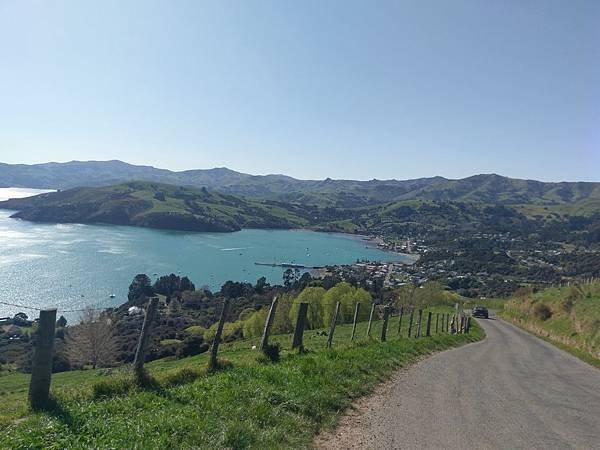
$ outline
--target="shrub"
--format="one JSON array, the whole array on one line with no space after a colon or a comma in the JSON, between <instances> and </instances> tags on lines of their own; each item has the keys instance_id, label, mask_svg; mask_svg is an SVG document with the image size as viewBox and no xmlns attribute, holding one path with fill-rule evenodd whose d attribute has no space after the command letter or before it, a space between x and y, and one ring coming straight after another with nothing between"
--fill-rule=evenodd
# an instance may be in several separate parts
<instances>
[{"instance_id":1,"label":"shrub","mask_svg":"<svg viewBox=\"0 0 600 450\"><path fill-rule=\"evenodd\" d=\"M560 305L562 310L568 313L571 311L574 305L574 300L569 296L566 297L560 300Z\"/></svg>"},{"instance_id":2,"label":"shrub","mask_svg":"<svg viewBox=\"0 0 600 450\"><path fill-rule=\"evenodd\" d=\"M198 325L194 325L187 328L184 331L189 334L194 334L202 336L204 336L205 331L206 333L206 328L203 327Z\"/></svg>"},{"instance_id":3,"label":"shrub","mask_svg":"<svg viewBox=\"0 0 600 450\"><path fill-rule=\"evenodd\" d=\"M281 349L279 343L274 343L276 344L268 344L263 351L264 355L269 361L274 362L278 362L280 359L280 351Z\"/></svg>"},{"instance_id":4,"label":"shrub","mask_svg":"<svg viewBox=\"0 0 600 450\"><path fill-rule=\"evenodd\" d=\"M243 336L246 338L257 337L261 336L263 331L265 322L268 314L268 308L264 308L254 312L243 323Z\"/></svg>"},{"instance_id":5,"label":"shrub","mask_svg":"<svg viewBox=\"0 0 600 450\"><path fill-rule=\"evenodd\" d=\"M233 340L238 339L242 337L242 329L243 323L239 321L234 322L226 322L224 325L221 337L221 342L229 342ZM207 342L212 342L215 336L218 325L218 321L205 331L204 336L204 340Z\"/></svg>"},{"instance_id":6,"label":"shrub","mask_svg":"<svg viewBox=\"0 0 600 450\"><path fill-rule=\"evenodd\" d=\"M534 307L533 313L535 318L536 318L543 321L548 320L552 315L552 311L546 304L542 303L537 303Z\"/></svg>"},{"instance_id":7,"label":"shrub","mask_svg":"<svg viewBox=\"0 0 600 450\"><path fill-rule=\"evenodd\" d=\"M172 387L184 384L191 382L195 380L206 373L205 371L196 368L184 367L179 370L166 374L161 380L161 384L166 387Z\"/></svg>"},{"instance_id":8,"label":"shrub","mask_svg":"<svg viewBox=\"0 0 600 450\"><path fill-rule=\"evenodd\" d=\"M243 321L244 321L251 317L256 311L254 308L245 308L240 312L238 320Z\"/></svg>"},{"instance_id":9,"label":"shrub","mask_svg":"<svg viewBox=\"0 0 600 450\"><path fill-rule=\"evenodd\" d=\"M182 341L177 339L164 339L160 341L160 345L163 346L178 346L182 344Z\"/></svg>"},{"instance_id":10,"label":"shrub","mask_svg":"<svg viewBox=\"0 0 600 450\"><path fill-rule=\"evenodd\" d=\"M184 339L183 343L178 351L178 357L184 357L196 355L208 351L209 345L203 342L203 338L198 335L190 335Z\"/></svg>"},{"instance_id":11,"label":"shrub","mask_svg":"<svg viewBox=\"0 0 600 450\"><path fill-rule=\"evenodd\" d=\"M96 382L92 386L92 396L94 399L111 397L128 393L133 386L133 380L130 378L120 377L118 378L112 378Z\"/></svg>"}]
</instances>

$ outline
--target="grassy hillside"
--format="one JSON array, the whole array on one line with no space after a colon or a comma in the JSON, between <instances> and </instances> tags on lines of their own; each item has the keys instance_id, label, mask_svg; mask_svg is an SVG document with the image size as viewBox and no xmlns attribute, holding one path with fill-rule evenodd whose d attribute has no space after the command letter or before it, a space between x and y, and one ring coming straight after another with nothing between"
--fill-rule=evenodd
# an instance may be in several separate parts
<instances>
[{"instance_id":1,"label":"grassy hillside","mask_svg":"<svg viewBox=\"0 0 600 450\"><path fill-rule=\"evenodd\" d=\"M77 188L37 196L25 199L15 199L0 203L0 208L13 209L20 211L12 217L35 221L93 223L104 223L196 231L235 231L243 228L289 228L305 226L306 221L293 213L274 204L211 192L204 189L189 188L149 182L133 182L119 185L95 188Z\"/></svg>"},{"instance_id":2,"label":"grassy hillside","mask_svg":"<svg viewBox=\"0 0 600 450\"><path fill-rule=\"evenodd\" d=\"M352 208L413 199L443 201L491 203L516 205L531 204L548 206L577 204L584 202L583 209L597 208L600 198L600 183L569 182L551 183L528 180L513 179L493 174L483 174L457 180L435 177L406 180L371 180L367 181L347 180L299 180L283 175L255 176L222 168L176 172L152 167L131 165L120 161L73 161L68 163L54 163L31 165L12 165L0 163L0 186L63 189L84 186L105 186L138 180L206 188L227 194L294 203L303 205L334 206L340 208Z\"/></svg>"},{"instance_id":3,"label":"grassy hillside","mask_svg":"<svg viewBox=\"0 0 600 450\"><path fill-rule=\"evenodd\" d=\"M54 375L52 390L56 399L56 406L51 412L31 414L26 409L28 375L16 374L0 377L0 391L3 400L0 405L0 448L183 448L309 448L314 435L321 429L333 426L340 414L356 397L369 393L376 384L398 367L412 363L420 356L483 338L483 331L475 325L470 334L454 336L443 334L418 339L396 338L397 318L392 318L389 329L389 341L383 344L376 339L365 339L366 323L360 323L357 331L358 341L350 344L351 325L338 325L334 338L334 350L325 350L326 336L319 335L317 331L305 331L305 344L309 353L300 355L284 351L280 363L261 363L252 347L258 343L257 339L222 345L220 353L228 368L209 376L204 370L207 359L206 354L175 361L160 360L146 365L160 383L155 389L145 390L131 387L129 375L125 370L67 372ZM291 335L279 335L272 338L288 350L291 346ZM380 336L381 322L376 322L371 336Z\"/></svg>"},{"instance_id":4,"label":"grassy hillside","mask_svg":"<svg viewBox=\"0 0 600 450\"><path fill-rule=\"evenodd\" d=\"M522 291L506 303L502 313L503 317L572 351L583 359L600 367L600 283L555 288L551 288L535 293L527 291Z\"/></svg>"}]
</instances>

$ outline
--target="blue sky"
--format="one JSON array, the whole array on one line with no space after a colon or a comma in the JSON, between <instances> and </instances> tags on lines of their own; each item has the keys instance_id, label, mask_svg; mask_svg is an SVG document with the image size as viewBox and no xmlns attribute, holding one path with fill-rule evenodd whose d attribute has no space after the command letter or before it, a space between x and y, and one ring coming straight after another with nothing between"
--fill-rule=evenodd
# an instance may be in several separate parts
<instances>
[{"instance_id":1,"label":"blue sky","mask_svg":"<svg viewBox=\"0 0 600 450\"><path fill-rule=\"evenodd\" d=\"M493 172L520 178L600 181L600 1L484 1L243 1L46 1L0 0L0 161L12 163L115 159L173 169L228 167L250 173L283 173L301 178L401 179L438 175L454 178Z\"/></svg>"}]
</instances>

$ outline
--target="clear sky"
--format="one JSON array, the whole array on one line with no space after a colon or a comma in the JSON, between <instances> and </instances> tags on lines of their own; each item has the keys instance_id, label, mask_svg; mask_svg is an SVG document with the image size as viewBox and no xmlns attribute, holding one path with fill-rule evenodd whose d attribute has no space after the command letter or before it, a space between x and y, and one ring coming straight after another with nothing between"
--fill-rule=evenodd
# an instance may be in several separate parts
<instances>
[{"instance_id":1,"label":"clear sky","mask_svg":"<svg viewBox=\"0 0 600 450\"><path fill-rule=\"evenodd\" d=\"M173 169L226 167L254 174L282 173L301 178L409 178L438 175L454 178L492 172L514 177L547 180L600 180L600 0L562 0L314 1L262 0L214 1L62 1L0 0L0 161L12 163L115 159Z\"/></svg>"}]
</instances>

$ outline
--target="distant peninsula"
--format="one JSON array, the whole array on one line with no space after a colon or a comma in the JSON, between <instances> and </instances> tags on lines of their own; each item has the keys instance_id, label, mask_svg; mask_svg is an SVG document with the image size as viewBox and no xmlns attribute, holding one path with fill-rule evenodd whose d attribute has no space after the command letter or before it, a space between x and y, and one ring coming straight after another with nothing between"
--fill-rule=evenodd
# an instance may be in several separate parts
<instances>
[{"instance_id":1,"label":"distant peninsula","mask_svg":"<svg viewBox=\"0 0 600 450\"><path fill-rule=\"evenodd\" d=\"M225 232L239 231L244 228L282 229L299 228L308 225L306 220L273 202L247 199L241 197L211 192L204 188L183 187L151 182L131 182L105 187L83 187L42 194L32 197L8 200L0 203L0 209L7 209L19 211L10 217L37 222L104 224L125 225L186 231Z\"/></svg>"}]
</instances>

